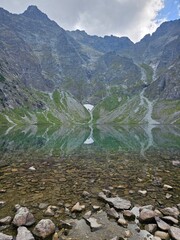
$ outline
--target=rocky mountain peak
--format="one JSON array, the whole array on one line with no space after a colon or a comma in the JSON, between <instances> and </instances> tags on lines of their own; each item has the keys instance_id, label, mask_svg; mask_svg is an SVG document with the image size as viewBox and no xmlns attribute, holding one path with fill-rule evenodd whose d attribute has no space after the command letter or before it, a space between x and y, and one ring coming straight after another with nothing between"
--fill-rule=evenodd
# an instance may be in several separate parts
<instances>
[{"instance_id":1,"label":"rocky mountain peak","mask_svg":"<svg viewBox=\"0 0 180 240\"><path fill-rule=\"evenodd\" d=\"M39 10L37 6L32 5L30 6L29 6L25 12L24 11L23 15L32 19L39 19L46 20L48 19L47 15Z\"/></svg>"}]
</instances>

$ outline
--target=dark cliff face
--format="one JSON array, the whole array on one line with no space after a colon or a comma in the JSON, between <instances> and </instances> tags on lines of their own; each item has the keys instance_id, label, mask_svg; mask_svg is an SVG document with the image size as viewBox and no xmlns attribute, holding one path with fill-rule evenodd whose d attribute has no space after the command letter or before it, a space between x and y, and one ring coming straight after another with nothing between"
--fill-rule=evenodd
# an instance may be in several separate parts
<instances>
[{"instance_id":1,"label":"dark cliff face","mask_svg":"<svg viewBox=\"0 0 180 240\"><path fill-rule=\"evenodd\" d=\"M126 37L119 38L114 36L107 36L103 37L93 36L89 36L85 31L66 31L53 21L49 19L47 15L43 13L35 6L30 6L24 13L19 15L10 13L2 8L0 10L0 109L6 109L15 107L26 106L36 109L44 109L46 104L33 92L38 91L52 93L57 89L68 92L82 103L88 102L93 104L97 104L102 100L111 95L132 97L139 96L145 87L145 95L151 100L180 100L179 91L180 83L179 74L180 44L180 20L163 23L153 35L147 35L139 42L135 44Z\"/></svg>"}]
</instances>

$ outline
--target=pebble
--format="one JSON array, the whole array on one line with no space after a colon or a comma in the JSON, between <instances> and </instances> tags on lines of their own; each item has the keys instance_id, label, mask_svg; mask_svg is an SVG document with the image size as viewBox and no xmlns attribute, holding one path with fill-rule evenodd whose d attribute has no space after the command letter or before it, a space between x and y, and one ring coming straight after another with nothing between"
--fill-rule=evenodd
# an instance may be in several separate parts
<instances>
[{"instance_id":1,"label":"pebble","mask_svg":"<svg viewBox=\"0 0 180 240\"><path fill-rule=\"evenodd\" d=\"M165 190L172 190L174 188L172 186L165 184L163 186L164 191Z\"/></svg>"},{"instance_id":2,"label":"pebble","mask_svg":"<svg viewBox=\"0 0 180 240\"><path fill-rule=\"evenodd\" d=\"M80 205L80 203L78 202L72 207L71 212L80 212L85 209L85 205Z\"/></svg>"},{"instance_id":3,"label":"pebble","mask_svg":"<svg viewBox=\"0 0 180 240\"><path fill-rule=\"evenodd\" d=\"M42 209L42 210L47 208L48 207L48 203L40 203L38 207L40 208L38 209Z\"/></svg>"},{"instance_id":4,"label":"pebble","mask_svg":"<svg viewBox=\"0 0 180 240\"><path fill-rule=\"evenodd\" d=\"M146 196L147 195L147 191L145 190L138 190L138 193L142 195L142 196Z\"/></svg>"},{"instance_id":5,"label":"pebble","mask_svg":"<svg viewBox=\"0 0 180 240\"><path fill-rule=\"evenodd\" d=\"M108 205L110 204L106 204L106 213L111 217L117 219L119 218L119 214L112 206L112 208Z\"/></svg>"},{"instance_id":6,"label":"pebble","mask_svg":"<svg viewBox=\"0 0 180 240\"><path fill-rule=\"evenodd\" d=\"M170 238L169 234L165 232L161 231L156 231L155 234L156 237L158 237L163 240L169 240Z\"/></svg>"},{"instance_id":7,"label":"pebble","mask_svg":"<svg viewBox=\"0 0 180 240\"><path fill-rule=\"evenodd\" d=\"M128 238L133 234L129 231L131 230L126 230L124 233L124 237Z\"/></svg>"},{"instance_id":8,"label":"pebble","mask_svg":"<svg viewBox=\"0 0 180 240\"><path fill-rule=\"evenodd\" d=\"M89 223L89 224L91 228L92 232L93 231L99 230L102 226L102 225L98 223L96 218L92 217L89 218L85 220Z\"/></svg>"},{"instance_id":9,"label":"pebble","mask_svg":"<svg viewBox=\"0 0 180 240\"><path fill-rule=\"evenodd\" d=\"M34 166L32 166L28 168L30 169L28 170L35 171L36 170Z\"/></svg>"},{"instance_id":10,"label":"pebble","mask_svg":"<svg viewBox=\"0 0 180 240\"><path fill-rule=\"evenodd\" d=\"M124 210L123 213L124 218L130 221L134 221L135 219L135 214L128 210Z\"/></svg>"},{"instance_id":11,"label":"pebble","mask_svg":"<svg viewBox=\"0 0 180 240\"><path fill-rule=\"evenodd\" d=\"M169 233L171 237L175 240L180 240L180 228L174 227L173 226L169 229Z\"/></svg>"},{"instance_id":12,"label":"pebble","mask_svg":"<svg viewBox=\"0 0 180 240\"><path fill-rule=\"evenodd\" d=\"M154 234L157 229L157 224L148 224L146 225L145 226L145 230L152 234Z\"/></svg>"},{"instance_id":13,"label":"pebble","mask_svg":"<svg viewBox=\"0 0 180 240\"><path fill-rule=\"evenodd\" d=\"M5 201L0 201L0 207L4 207L6 203Z\"/></svg>"},{"instance_id":14,"label":"pebble","mask_svg":"<svg viewBox=\"0 0 180 240\"><path fill-rule=\"evenodd\" d=\"M94 211L96 211L100 210L100 206L98 206L94 205L93 208Z\"/></svg>"},{"instance_id":15,"label":"pebble","mask_svg":"<svg viewBox=\"0 0 180 240\"><path fill-rule=\"evenodd\" d=\"M165 197L167 198L165 199L169 199L173 196L171 194L167 193Z\"/></svg>"},{"instance_id":16,"label":"pebble","mask_svg":"<svg viewBox=\"0 0 180 240\"><path fill-rule=\"evenodd\" d=\"M151 210L147 209L143 209L140 213L139 218L140 222L145 223L151 223L152 219L153 221L155 217L155 212Z\"/></svg>"},{"instance_id":17,"label":"pebble","mask_svg":"<svg viewBox=\"0 0 180 240\"><path fill-rule=\"evenodd\" d=\"M128 225L128 223L125 219L119 218L117 222L118 222L118 224L124 227L127 227Z\"/></svg>"},{"instance_id":18,"label":"pebble","mask_svg":"<svg viewBox=\"0 0 180 240\"><path fill-rule=\"evenodd\" d=\"M42 220L38 222L38 223L35 227L33 231L33 234L39 237L45 238L49 236L55 232L55 224L49 219L42 219Z\"/></svg>"}]
</instances>

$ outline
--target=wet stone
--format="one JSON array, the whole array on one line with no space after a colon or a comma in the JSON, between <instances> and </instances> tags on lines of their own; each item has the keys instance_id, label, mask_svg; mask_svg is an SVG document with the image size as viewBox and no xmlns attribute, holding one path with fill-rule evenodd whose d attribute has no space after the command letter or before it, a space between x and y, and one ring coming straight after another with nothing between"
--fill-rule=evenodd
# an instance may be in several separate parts
<instances>
[{"instance_id":1,"label":"wet stone","mask_svg":"<svg viewBox=\"0 0 180 240\"><path fill-rule=\"evenodd\" d=\"M100 229L101 227L102 229L102 225L98 223L96 218L92 217L91 217L87 219L86 220L90 226L92 231L95 231Z\"/></svg>"},{"instance_id":2,"label":"wet stone","mask_svg":"<svg viewBox=\"0 0 180 240\"><path fill-rule=\"evenodd\" d=\"M106 197L106 195L102 192L100 192L98 196L101 199L105 201L111 205L115 208L121 210L126 210L130 209L131 205L131 202L128 200L123 199L119 197L111 197L113 198Z\"/></svg>"}]
</instances>

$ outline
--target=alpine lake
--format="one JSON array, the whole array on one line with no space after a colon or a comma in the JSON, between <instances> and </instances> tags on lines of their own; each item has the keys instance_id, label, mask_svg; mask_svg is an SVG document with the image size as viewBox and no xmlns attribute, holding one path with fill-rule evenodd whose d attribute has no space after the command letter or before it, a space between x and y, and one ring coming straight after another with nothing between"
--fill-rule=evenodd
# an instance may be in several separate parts
<instances>
[{"instance_id":1,"label":"alpine lake","mask_svg":"<svg viewBox=\"0 0 180 240\"><path fill-rule=\"evenodd\" d=\"M144 205L151 204L158 207L173 206L180 203L180 125L133 125L129 126L123 125L72 126L35 126L31 126L19 127L15 126L10 128L4 127L0 127L0 201L4 201L5 205L0 208L0 218L15 214L14 209L15 204L28 207L33 213L37 221L43 218L44 210L39 210L39 203L45 203L52 205L59 206L59 210L57 214L51 218L57 224L60 219L66 219L67 215L64 206L71 208L77 202L86 205L86 210L90 209L92 205L102 206L97 197L99 192L103 189L109 189L116 195L129 200L135 205ZM83 191L88 191L92 197L88 202L83 196ZM172 186L172 191L164 190L163 185L165 184ZM140 190L148 192L143 195L138 192Z\"/></svg>"}]
</instances>

